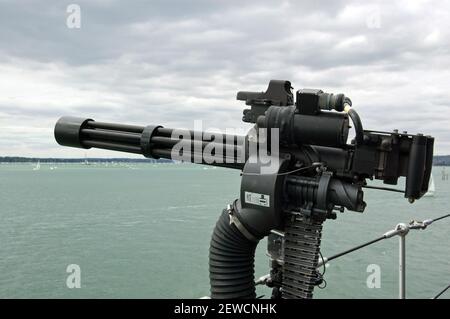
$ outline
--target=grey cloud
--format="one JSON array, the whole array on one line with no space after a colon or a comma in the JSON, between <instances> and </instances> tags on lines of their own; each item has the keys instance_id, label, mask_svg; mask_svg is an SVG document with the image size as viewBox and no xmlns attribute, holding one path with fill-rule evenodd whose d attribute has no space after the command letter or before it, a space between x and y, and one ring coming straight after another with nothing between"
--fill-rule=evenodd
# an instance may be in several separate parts
<instances>
[{"instance_id":1,"label":"grey cloud","mask_svg":"<svg viewBox=\"0 0 450 319\"><path fill-rule=\"evenodd\" d=\"M159 123L174 127L192 127L194 119L202 119L210 126L221 128L232 126L245 127L240 121L243 104L234 100L237 90L264 90L271 78L290 79L296 87L315 87L337 92L343 92L351 96L367 128L388 130L396 128L436 135L436 152L450 153L450 122L447 118L450 100L450 94L447 89L450 78L450 6L444 3L400 1L366 3L355 1L139 1L129 2L103 0L99 1L73 1L81 6L82 27L78 30L68 29L65 23L67 1L23 1L20 5L15 1L3 1L0 5L0 84L5 94L0 99L0 126L10 127L13 122L19 146L15 148L0 139L0 150L7 153L37 151L51 155L71 154L56 148L50 132L53 123L61 115L76 115L93 117L100 120L129 122L142 124ZM368 20L373 15L380 18L380 28L368 28ZM24 90L14 89L11 78Z\"/></svg>"}]
</instances>

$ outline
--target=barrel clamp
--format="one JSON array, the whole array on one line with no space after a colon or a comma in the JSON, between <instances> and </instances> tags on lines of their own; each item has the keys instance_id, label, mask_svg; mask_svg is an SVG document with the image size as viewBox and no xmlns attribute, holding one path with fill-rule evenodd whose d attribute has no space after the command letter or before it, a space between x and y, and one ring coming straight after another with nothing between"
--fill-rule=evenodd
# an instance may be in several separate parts
<instances>
[{"instance_id":1,"label":"barrel clamp","mask_svg":"<svg viewBox=\"0 0 450 319\"><path fill-rule=\"evenodd\" d=\"M153 135L157 130L158 128L162 128L162 126L156 125L150 125L145 127L142 133L140 141L140 144L143 155L148 158L153 158L158 159L159 157L153 155L152 153L152 149L155 143L151 143L151 139Z\"/></svg>"},{"instance_id":2,"label":"barrel clamp","mask_svg":"<svg viewBox=\"0 0 450 319\"><path fill-rule=\"evenodd\" d=\"M231 205L227 205L227 206L226 210L229 216L230 220L230 225L234 224L236 227L241 233L244 236L249 240L258 243L259 239L254 236L247 230L234 213L234 207Z\"/></svg>"}]
</instances>

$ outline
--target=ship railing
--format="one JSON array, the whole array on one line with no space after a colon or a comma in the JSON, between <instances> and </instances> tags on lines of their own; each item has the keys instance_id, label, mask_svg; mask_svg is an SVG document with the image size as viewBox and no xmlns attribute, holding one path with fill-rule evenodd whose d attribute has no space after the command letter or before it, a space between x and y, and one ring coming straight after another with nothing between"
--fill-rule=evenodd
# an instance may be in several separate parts
<instances>
[{"instance_id":1,"label":"ship railing","mask_svg":"<svg viewBox=\"0 0 450 319\"><path fill-rule=\"evenodd\" d=\"M380 241L397 236L399 237L399 262L398 266L399 284L399 291L398 295L399 299L405 299L406 291L406 237L410 230L424 230L432 224L440 220L450 217L450 213L433 219L427 219L422 221L414 220L408 223L398 223L395 228L386 232L382 235L376 238L364 243L329 257L323 257L322 255L316 268L322 267L332 260L336 259L343 256L363 248L374 244ZM268 274L259 278L255 283L256 285L265 284L270 280L270 274ZM437 299L449 289L450 289L450 285L449 285L431 299Z\"/></svg>"}]
</instances>

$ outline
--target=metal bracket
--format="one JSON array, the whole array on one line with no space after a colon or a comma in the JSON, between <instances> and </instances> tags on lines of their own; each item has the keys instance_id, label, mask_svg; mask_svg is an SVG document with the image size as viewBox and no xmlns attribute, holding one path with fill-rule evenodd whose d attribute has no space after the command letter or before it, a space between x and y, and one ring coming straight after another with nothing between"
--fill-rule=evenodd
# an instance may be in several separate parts
<instances>
[{"instance_id":1,"label":"metal bracket","mask_svg":"<svg viewBox=\"0 0 450 319\"><path fill-rule=\"evenodd\" d=\"M234 224L239 231L248 239L251 241L258 243L259 241L259 239L252 235L242 224L239 220L234 214L234 209L231 204L227 206L227 210L230 220L230 225L233 224Z\"/></svg>"}]
</instances>

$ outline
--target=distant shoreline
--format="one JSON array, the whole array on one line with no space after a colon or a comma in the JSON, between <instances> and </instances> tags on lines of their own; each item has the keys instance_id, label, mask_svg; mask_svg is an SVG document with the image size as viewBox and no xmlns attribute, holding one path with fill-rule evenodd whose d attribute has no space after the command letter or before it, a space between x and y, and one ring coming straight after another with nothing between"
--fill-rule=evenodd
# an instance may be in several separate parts
<instances>
[{"instance_id":1,"label":"distant shoreline","mask_svg":"<svg viewBox=\"0 0 450 319\"><path fill-rule=\"evenodd\" d=\"M94 163L156 163L174 163L174 161L167 159L155 159L141 158L143 159L135 158L56 158L20 157L0 157L0 163L34 163L38 162L43 163L87 163L85 162Z\"/></svg>"},{"instance_id":2,"label":"distant shoreline","mask_svg":"<svg viewBox=\"0 0 450 319\"><path fill-rule=\"evenodd\" d=\"M438 156L434 156L433 161L433 165L438 166L450 166L450 155L440 155Z\"/></svg>"},{"instance_id":3,"label":"distant shoreline","mask_svg":"<svg viewBox=\"0 0 450 319\"><path fill-rule=\"evenodd\" d=\"M9 156L7 157L0 157L0 163L34 163L38 162L45 163L85 163L86 161L92 163L110 163L114 162L119 163L174 163L174 161L169 159L160 159L138 158L56 158L48 157L50 158L28 157ZM433 161L433 165L438 166L450 166L450 155L440 155L438 156L434 156Z\"/></svg>"}]
</instances>

